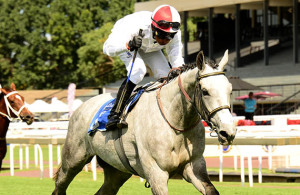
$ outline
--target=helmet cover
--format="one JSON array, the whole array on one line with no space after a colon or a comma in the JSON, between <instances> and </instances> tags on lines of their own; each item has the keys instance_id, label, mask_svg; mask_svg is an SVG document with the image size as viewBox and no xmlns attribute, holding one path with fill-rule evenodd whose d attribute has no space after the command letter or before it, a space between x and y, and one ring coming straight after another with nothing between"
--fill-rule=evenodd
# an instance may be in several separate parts
<instances>
[{"instance_id":1,"label":"helmet cover","mask_svg":"<svg viewBox=\"0 0 300 195\"><path fill-rule=\"evenodd\" d=\"M179 30L180 26L180 16L178 12L174 7L167 5L161 5L154 10L152 14L152 25L157 28L163 31L171 33L175 33Z\"/></svg>"}]
</instances>

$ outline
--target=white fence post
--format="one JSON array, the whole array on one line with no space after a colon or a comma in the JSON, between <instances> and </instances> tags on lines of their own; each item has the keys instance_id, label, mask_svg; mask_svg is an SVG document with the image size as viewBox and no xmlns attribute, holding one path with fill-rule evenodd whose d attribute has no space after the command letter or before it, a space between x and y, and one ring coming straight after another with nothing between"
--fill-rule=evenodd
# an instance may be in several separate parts
<instances>
[{"instance_id":1,"label":"white fence post","mask_svg":"<svg viewBox=\"0 0 300 195\"><path fill-rule=\"evenodd\" d=\"M10 144L10 172L11 176L14 176L14 151L13 150L15 145L14 144Z\"/></svg>"},{"instance_id":2,"label":"white fence post","mask_svg":"<svg viewBox=\"0 0 300 195\"><path fill-rule=\"evenodd\" d=\"M25 149L25 157L26 169L29 169L29 146L30 145L26 144Z\"/></svg>"},{"instance_id":3,"label":"white fence post","mask_svg":"<svg viewBox=\"0 0 300 195\"><path fill-rule=\"evenodd\" d=\"M34 155L35 167L38 167L38 144L35 144L34 147Z\"/></svg>"},{"instance_id":4,"label":"white fence post","mask_svg":"<svg viewBox=\"0 0 300 195\"><path fill-rule=\"evenodd\" d=\"M219 181L222 182L223 182L223 171L222 167L223 163L223 147L224 146L220 145L220 154L219 159L220 163L219 174Z\"/></svg>"},{"instance_id":5,"label":"white fence post","mask_svg":"<svg viewBox=\"0 0 300 195\"><path fill-rule=\"evenodd\" d=\"M244 157L242 154L240 157L240 163L241 167L240 165L241 169L241 183L243 187L245 185L245 181L244 166Z\"/></svg>"},{"instance_id":6,"label":"white fence post","mask_svg":"<svg viewBox=\"0 0 300 195\"><path fill-rule=\"evenodd\" d=\"M37 145L38 152L39 150L40 164L40 177L42 180L43 176L43 153L41 148L39 144L35 144Z\"/></svg>"},{"instance_id":7,"label":"white fence post","mask_svg":"<svg viewBox=\"0 0 300 195\"><path fill-rule=\"evenodd\" d=\"M49 152L49 177L52 178L53 178L53 148L52 144L48 144Z\"/></svg>"},{"instance_id":8,"label":"white fence post","mask_svg":"<svg viewBox=\"0 0 300 195\"><path fill-rule=\"evenodd\" d=\"M248 155L248 175L249 183L250 187L253 187L253 180L252 165L252 157L250 152Z\"/></svg>"},{"instance_id":9,"label":"white fence post","mask_svg":"<svg viewBox=\"0 0 300 195\"><path fill-rule=\"evenodd\" d=\"M22 170L23 170L23 151L22 144L19 144L19 169Z\"/></svg>"},{"instance_id":10,"label":"white fence post","mask_svg":"<svg viewBox=\"0 0 300 195\"><path fill-rule=\"evenodd\" d=\"M261 183L262 183L262 156L260 152L258 158L259 163L259 167L258 178L258 182Z\"/></svg>"},{"instance_id":11,"label":"white fence post","mask_svg":"<svg viewBox=\"0 0 300 195\"><path fill-rule=\"evenodd\" d=\"M94 156L91 162L91 166L93 174L93 179L95 182L97 178L96 171L96 164L97 164L96 160L96 156Z\"/></svg>"}]
</instances>

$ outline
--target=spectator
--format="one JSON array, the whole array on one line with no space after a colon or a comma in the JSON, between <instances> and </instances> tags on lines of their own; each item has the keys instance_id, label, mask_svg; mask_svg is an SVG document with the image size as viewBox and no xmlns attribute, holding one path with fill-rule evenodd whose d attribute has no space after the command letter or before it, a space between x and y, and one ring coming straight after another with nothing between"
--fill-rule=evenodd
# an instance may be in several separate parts
<instances>
[{"instance_id":1,"label":"spectator","mask_svg":"<svg viewBox=\"0 0 300 195\"><path fill-rule=\"evenodd\" d=\"M254 112L255 112L257 106L256 105L256 101L257 100L253 99L253 92L251 92L247 95L250 96L246 99L245 99L244 103L245 113L245 119L247 120L251 120L253 121Z\"/></svg>"}]
</instances>

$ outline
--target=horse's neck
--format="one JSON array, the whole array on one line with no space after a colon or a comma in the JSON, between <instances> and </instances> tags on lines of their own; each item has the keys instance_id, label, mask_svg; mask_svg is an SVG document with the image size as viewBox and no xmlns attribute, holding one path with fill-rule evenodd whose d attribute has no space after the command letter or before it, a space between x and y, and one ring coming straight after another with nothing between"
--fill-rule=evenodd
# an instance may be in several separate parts
<instances>
[{"instance_id":1,"label":"horse's neck","mask_svg":"<svg viewBox=\"0 0 300 195\"><path fill-rule=\"evenodd\" d=\"M3 138L7 137L6 136L7 130L8 130L9 122L10 122L6 117L0 116L0 139Z\"/></svg>"},{"instance_id":2,"label":"horse's neck","mask_svg":"<svg viewBox=\"0 0 300 195\"><path fill-rule=\"evenodd\" d=\"M0 138L4 138L6 135L8 129L9 123L10 121L4 116L0 114ZM7 112L4 100L2 94L0 97L0 106L1 104L0 111L2 113L7 114Z\"/></svg>"},{"instance_id":3,"label":"horse's neck","mask_svg":"<svg viewBox=\"0 0 300 195\"><path fill-rule=\"evenodd\" d=\"M161 99L165 112L167 118L170 122L172 124L176 127L182 129L190 127L193 123L199 119L199 117L195 109L189 101L186 98L180 90L178 83L178 76L175 80L170 82L169 84L162 88L161 93ZM196 83L195 79L195 75L198 70L194 69L181 74L181 82L184 89L193 100L193 95Z\"/></svg>"}]
</instances>

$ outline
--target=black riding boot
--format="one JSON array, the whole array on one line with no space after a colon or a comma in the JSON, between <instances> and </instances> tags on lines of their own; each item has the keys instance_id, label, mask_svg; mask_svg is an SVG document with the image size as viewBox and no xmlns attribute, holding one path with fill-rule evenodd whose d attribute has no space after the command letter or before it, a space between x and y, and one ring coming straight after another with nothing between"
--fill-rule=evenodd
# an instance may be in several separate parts
<instances>
[{"instance_id":1,"label":"black riding boot","mask_svg":"<svg viewBox=\"0 0 300 195\"><path fill-rule=\"evenodd\" d=\"M129 80L128 83L126 83L127 79L128 78L126 78L119 89L113 108L111 110L109 116L108 114L108 119L109 119L105 127L108 130L114 130L112 129L127 127L127 123L124 121L123 120L121 124L120 122L121 118L120 120L121 113L122 113L126 103L130 96L132 92L136 85L137 84L135 84Z\"/></svg>"}]
</instances>

